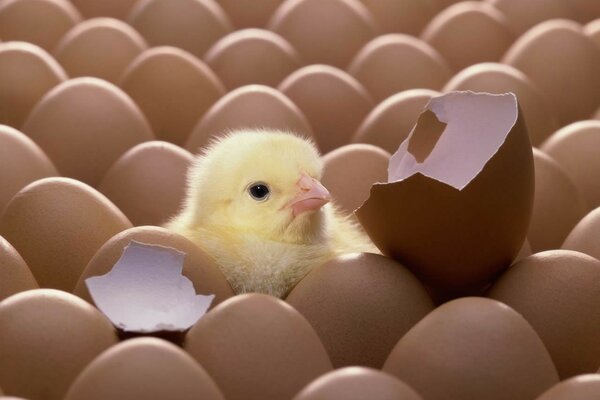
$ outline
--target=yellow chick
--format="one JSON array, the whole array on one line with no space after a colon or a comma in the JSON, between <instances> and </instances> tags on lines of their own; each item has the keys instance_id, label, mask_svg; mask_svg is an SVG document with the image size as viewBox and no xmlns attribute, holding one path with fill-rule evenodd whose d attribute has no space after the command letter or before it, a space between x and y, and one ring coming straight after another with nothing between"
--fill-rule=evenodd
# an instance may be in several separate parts
<instances>
[{"instance_id":1,"label":"yellow chick","mask_svg":"<svg viewBox=\"0 0 600 400\"><path fill-rule=\"evenodd\" d=\"M353 252L378 252L371 241L348 216L343 216L335 209L328 191L319 181L322 171L322 163L318 151L312 142L288 133L273 131L244 130L232 133L213 142L195 161L188 173L187 197L181 213L170 221L165 227L190 239L215 260L236 293L257 292L283 297L313 268L338 255Z\"/></svg>"}]
</instances>

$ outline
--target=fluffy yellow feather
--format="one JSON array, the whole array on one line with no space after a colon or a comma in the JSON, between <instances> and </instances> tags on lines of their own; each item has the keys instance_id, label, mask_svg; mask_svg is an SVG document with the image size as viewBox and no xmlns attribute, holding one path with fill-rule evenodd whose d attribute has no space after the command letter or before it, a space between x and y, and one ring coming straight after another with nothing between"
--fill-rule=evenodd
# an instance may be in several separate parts
<instances>
[{"instance_id":1,"label":"fluffy yellow feather","mask_svg":"<svg viewBox=\"0 0 600 400\"><path fill-rule=\"evenodd\" d=\"M187 197L181 213L170 221L165 227L190 239L215 260L236 293L257 292L283 297L313 268L340 254L355 252L377 252L376 248L358 226L347 216L342 216L329 201L329 193L320 183L322 164L318 151L312 142L289 133L274 131L241 130L230 134L213 142L196 159L188 173Z\"/></svg>"}]
</instances>

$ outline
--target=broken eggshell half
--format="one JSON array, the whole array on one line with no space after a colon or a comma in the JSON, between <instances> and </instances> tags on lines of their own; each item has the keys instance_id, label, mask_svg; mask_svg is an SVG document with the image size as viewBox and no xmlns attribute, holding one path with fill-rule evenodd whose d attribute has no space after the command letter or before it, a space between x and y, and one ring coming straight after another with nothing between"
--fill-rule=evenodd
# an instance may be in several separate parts
<instances>
[{"instance_id":1,"label":"broken eggshell half","mask_svg":"<svg viewBox=\"0 0 600 400\"><path fill-rule=\"evenodd\" d=\"M467 92L450 92L431 99L410 134L390 160L388 172L388 183L377 183L372 186L369 198L355 213L373 241L382 252L407 266L428 285L435 289L448 290L458 295L484 285L509 266L518 253L525 239L531 215L534 189L534 176L532 150L525 124L521 116L516 97L513 93L495 94Z\"/></svg>"}]
</instances>

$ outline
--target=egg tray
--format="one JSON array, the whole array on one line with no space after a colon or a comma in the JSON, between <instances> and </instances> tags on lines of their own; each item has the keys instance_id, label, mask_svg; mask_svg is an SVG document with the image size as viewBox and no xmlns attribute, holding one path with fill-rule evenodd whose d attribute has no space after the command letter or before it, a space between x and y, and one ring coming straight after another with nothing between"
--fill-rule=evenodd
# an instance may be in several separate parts
<instances>
[{"instance_id":1,"label":"egg tray","mask_svg":"<svg viewBox=\"0 0 600 400\"><path fill-rule=\"evenodd\" d=\"M375 0L138 0L0 0L0 394L31 400L158 399L530 399L547 400L600 398L600 289L600 214L599 163L600 131L600 2L588 0L381 1ZM341 211L355 217L385 255L365 253L342 255L314 268L283 300L262 294L235 294L215 262L186 238L161 227L179 211L186 194L186 175L197 154L215 137L240 128L289 131L313 140L323 155L323 181ZM467 188L457 194L414 175L400 184L388 180L389 162L430 108L433 99L457 91L516 94L520 117L510 135L522 141L516 145L508 139ZM96 307L84 280L109 273L132 241L184 252L182 274L200 295L215 294L211 309L187 331L139 333L118 328ZM479 223L464 223L480 211Z\"/></svg>"}]
</instances>

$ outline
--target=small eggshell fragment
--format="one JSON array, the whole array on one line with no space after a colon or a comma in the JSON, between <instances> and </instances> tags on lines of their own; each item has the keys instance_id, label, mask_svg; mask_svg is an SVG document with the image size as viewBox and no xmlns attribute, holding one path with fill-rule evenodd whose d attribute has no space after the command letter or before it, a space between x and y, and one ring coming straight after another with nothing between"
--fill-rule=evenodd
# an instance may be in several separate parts
<instances>
[{"instance_id":1,"label":"small eggshell fragment","mask_svg":"<svg viewBox=\"0 0 600 400\"><path fill-rule=\"evenodd\" d=\"M372 40L359 51L348 68L348 72L363 84L376 101L381 101L396 93L409 89L418 88L439 89L451 78L451 70L446 62L437 51L426 43L409 35L397 34L388 34Z\"/></svg>"},{"instance_id":2,"label":"small eggshell fragment","mask_svg":"<svg viewBox=\"0 0 600 400\"><path fill-rule=\"evenodd\" d=\"M105 81L95 78L75 78L57 86L43 97L32 111L21 129L41 147L54 163L62 175L74 178L94 186L98 184L105 173L116 160L126 151L137 144L153 139L153 134L148 122L136 104L119 88Z\"/></svg>"},{"instance_id":3,"label":"small eggshell fragment","mask_svg":"<svg viewBox=\"0 0 600 400\"><path fill-rule=\"evenodd\" d=\"M95 400L118 399L139 400L162 399L195 400L199 399L214 400L224 400L223 396L214 382L202 367L190 356L178 347L166 341L155 338L135 338L116 345L105 351L92 361L81 373L74 382L65 396L65 400Z\"/></svg>"},{"instance_id":4,"label":"small eggshell fragment","mask_svg":"<svg viewBox=\"0 0 600 400\"><path fill-rule=\"evenodd\" d=\"M322 63L332 65L344 69L362 46L375 37L378 32L377 24L369 12L360 1L354 0L289 0L282 3L270 20L268 28L284 37L296 48L306 62L310 64Z\"/></svg>"},{"instance_id":5,"label":"small eggshell fragment","mask_svg":"<svg viewBox=\"0 0 600 400\"><path fill-rule=\"evenodd\" d=\"M334 202L338 206L346 213L351 213L363 203L369 196L370 188L375 182L387 182L387 170L390 154L384 150L372 145L364 144L350 144L338 148L326 154L323 158L323 176L321 181L331 194Z\"/></svg>"},{"instance_id":6,"label":"small eggshell fragment","mask_svg":"<svg viewBox=\"0 0 600 400\"><path fill-rule=\"evenodd\" d=\"M205 61L219 77L228 90L249 84L262 84L270 86L276 86L287 76L303 64L297 51L282 37L272 32L259 29L244 29L232 33L222 38L211 47L204 57Z\"/></svg>"},{"instance_id":7,"label":"small eggshell fragment","mask_svg":"<svg viewBox=\"0 0 600 400\"><path fill-rule=\"evenodd\" d=\"M600 260L600 242L598 239L600 236L600 207L589 212L586 216L582 218L568 235L561 247L564 249L572 250L584 253L594 257Z\"/></svg>"},{"instance_id":8,"label":"small eggshell fragment","mask_svg":"<svg viewBox=\"0 0 600 400\"><path fill-rule=\"evenodd\" d=\"M165 142L153 141L140 144L134 147L121 156L117 161L108 171L98 186L98 190L110 199L116 206L120 208L134 225L161 225L178 212L185 196L186 180L187 171L193 160L193 156L188 152L175 145Z\"/></svg>"},{"instance_id":9,"label":"small eggshell fragment","mask_svg":"<svg viewBox=\"0 0 600 400\"><path fill-rule=\"evenodd\" d=\"M142 34L151 46L174 46L180 48L200 57L220 38L232 31L232 25L226 14L214 0L146 0L138 2L132 10L129 19L130 25Z\"/></svg>"},{"instance_id":10,"label":"small eggshell fragment","mask_svg":"<svg viewBox=\"0 0 600 400\"><path fill-rule=\"evenodd\" d=\"M0 383L5 394L20 396L32 400L62 400L70 385L82 369L100 353L117 342L115 331L106 318L94 307L75 296L61 291L48 289L36 289L14 295L0 303Z\"/></svg>"},{"instance_id":11,"label":"small eggshell fragment","mask_svg":"<svg viewBox=\"0 0 600 400\"><path fill-rule=\"evenodd\" d=\"M600 68L600 50L589 37L584 34L582 27L573 21L563 20L550 20L537 25L521 36L510 48L504 56L502 62L517 68L527 75L544 94L553 114L564 124L587 118L593 113L600 103L600 80L597 75Z\"/></svg>"},{"instance_id":12,"label":"small eggshell fragment","mask_svg":"<svg viewBox=\"0 0 600 400\"><path fill-rule=\"evenodd\" d=\"M288 400L312 380L331 370L331 363L317 335L306 320L294 309L282 301L270 296L259 294L247 294L234 297L216 307L197 322L186 335L184 349L202 365L221 389L228 400Z\"/></svg>"},{"instance_id":13,"label":"small eggshell fragment","mask_svg":"<svg viewBox=\"0 0 600 400\"><path fill-rule=\"evenodd\" d=\"M481 63L466 68L455 75L445 86L443 91L447 92L459 90L471 90L477 92L500 93L513 92L517 97L524 116L532 145L536 146L540 144L559 127L558 121L551 112L543 94L525 74L511 66L497 63Z\"/></svg>"},{"instance_id":14,"label":"small eggshell fragment","mask_svg":"<svg viewBox=\"0 0 600 400\"><path fill-rule=\"evenodd\" d=\"M68 78L61 66L45 51L39 47L25 42L0 43L0 94L0 123L19 128L39 99L52 88Z\"/></svg>"},{"instance_id":15,"label":"small eggshell fragment","mask_svg":"<svg viewBox=\"0 0 600 400\"><path fill-rule=\"evenodd\" d=\"M266 26L272 15L284 0L262 0L244 1L240 2L239 0L218 0L218 2L232 21L236 28L241 28L258 27L262 28Z\"/></svg>"},{"instance_id":16,"label":"small eggshell fragment","mask_svg":"<svg viewBox=\"0 0 600 400\"><path fill-rule=\"evenodd\" d=\"M382 32L387 33L404 33L416 36L420 33L427 23L439 10L436 1L392 0L360 0L372 14Z\"/></svg>"},{"instance_id":17,"label":"small eggshell fragment","mask_svg":"<svg viewBox=\"0 0 600 400\"><path fill-rule=\"evenodd\" d=\"M309 121L315 132L315 139L321 151L325 153L350 142L351 136L374 105L373 100L361 84L355 79L343 71L336 68L324 65L313 65L302 68L290 75L279 85L278 89L291 99L302 111Z\"/></svg>"},{"instance_id":18,"label":"small eggshell fragment","mask_svg":"<svg viewBox=\"0 0 600 400\"><path fill-rule=\"evenodd\" d=\"M194 128L185 146L190 151L195 153L209 142L211 138L219 136L237 129L260 129L265 128L292 132L305 137L313 137L314 133L308 121L300 109L287 97L277 90L263 85L249 85L231 91L216 102L207 112Z\"/></svg>"},{"instance_id":19,"label":"small eggshell fragment","mask_svg":"<svg viewBox=\"0 0 600 400\"><path fill-rule=\"evenodd\" d=\"M69 0L73 3L86 19L97 17L111 17L125 20L134 5L136 4L137 0Z\"/></svg>"},{"instance_id":20,"label":"small eggshell fragment","mask_svg":"<svg viewBox=\"0 0 600 400\"><path fill-rule=\"evenodd\" d=\"M22 133L8 126L0 125L0 214L5 207L15 194L28 184L38 179L59 175L57 170L47 156L32 140Z\"/></svg>"},{"instance_id":21,"label":"small eggshell fragment","mask_svg":"<svg viewBox=\"0 0 600 400\"><path fill-rule=\"evenodd\" d=\"M497 9L487 3L472 1L464 1L447 8L431 20L421 35L422 39L438 50L451 67L458 71L470 65L486 61L494 62L499 60L515 39L514 35L508 26L506 19Z\"/></svg>"},{"instance_id":22,"label":"small eggshell fragment","mask_svg":"<svg viewBox=\"0 0 600 400\"><path fill-rule=\"evenodd\" d=\"M14 40L28 42L39 46L48 51L52 50L56 44L67 31L81 21L81 17L78 11L69 1L63 0L1 0L0 5L0 37L5 41Z\"/></svg>"},{"instance_id":23,"label":"small eggshell fragment","mask_svg":"<svg viewBox=\"0 0 600 400\"><path fill-rule=\"evenodd\" d=\"M0 234L11 243L27 263L41 287L48 287L71 291L87 263L104 242L117 233L132 226L120 210L101 194L83 183L68 178L45 178L32 183L20 191L9 203L0 218Z\"/></svg>"},{"instance_id":24,"label":"small eggshell fragment","mask_svg":"<svg viewBox=\"0 0 600 400\"><path fill-rule=\"evenodd\" d=\"M486 0L486 2L492 5L504 14L508 23L515 34L520 35L532 27L547 20L559 18L574 19L574 13L568 4L569 0L529 0L525 1L519 0Z\"/></svg>"},{"instance_id":25,"label":"small eggshell fragment","mask_svg":"<svg viewBox=\"0 0 600 400\"><path fill-rule=\"evenodd\" d=\"M14 294L39 287L31 272L25 262L12 245L0 235L0 301Z\"/></svg>"},{"instance_id":26,"label":"small eggshell fragment","mask_svg":"<svg viewBox=\"0 0 600 400\"><path fill-rule=\"evenodd\" d=\"M56 59L65 69L70 77L89 76L100 78L115 83L130 63L143 51L148 47L145 41L138 32L122 21L110 18L95 18L78 24L65 35L58 44L54 52Z\"/></svg>"},{"instance_id":27,"label":"small eggshell fragment","mask_svg":"<svg viewBox=\"0 0 600 400\"><path fill-rule=\"evenodd\" d=\"M488 292L487 296L507 304L523 316L534 328L550 353L561 379L565 379L578 374L595 372L600 364L600 344L596 338L600 327L600 317L597 312L600 301L600 290L597 283L600 279L600 261L586 254L565 250L552 250L532 255L515 264L497 280Z\"/></svg>"},{"instance_id":28,"label":"small eggshell fragment","mask_svg":"<svg viewBox=\"0 0 600 400\"><path fill-rule=\"evenodd\" d=\"M566 172L580 191L589 210L600 206L600 172L600 161L597 150L600 145L600 121L596 120L576 122L562 128L556 132L542 145L541 149L556 161Z\"/></svg>"},{"instance_id":29,"label":"small eggshell fragment","mask_svg":"<svg viewBox=\"0 0 600 400\"><path fill-rule=\"evenodd\" d=\"M497 301L474 297L466 297L443 304L424 318L402 337L391 353L382 370L396 376L420 393L427 400L449 399L530 400L558 382L558 377L544 344L524 318L512 309Z\"/></svg>"},{"instance_id":30,"label":"small eggshell fragment","mask_svg":"<svg viewBox=\"0 0 600 400\"><path fill-rule=\"evenodd\" d=\"M307 386L292 399L295 400L332 400L336 399L353 400L362 400L366 399L375 400L422 400L421 396L406 384L394 377L378 370L361 367L347 367L330 372L316 379Z\"/></svg>"},{"instance_id":31,"label":"small eggshell fragment","mask_svg":"<svg viewBox=\"0 0 600 400\"><path fill-rule=\"evenodd\" d=\"M534 148L535 192L531 222L527 236L534 252L559 248L569 233L585 214L586 207L582 197L575 185L558 163L541 151Z\"/></svg>"},{"instance_id":32,"label":"small eggshell fragment","mask_svg":"<svg viewBox=\"0 0 600 400\"><path fill-rule=\"evenodd\" d=\"M328 352L335 368L353 365L359 365L380 368L398 340L422 318L434 308L431 300L423 287L413 274L396 262L377 254L361 253L341 256L313 269L290 293L286 301L296 309L312 324Z\"/></svg>"},{"instance_id":33,"label":"small eggshell fragment","mask_svg":"<svg viewBox=\"0 0 600 400\"><path fill-rule=\"evenodd\" d=\"M441 94L438 92L426 89L411 89L396 94L386 99L377 105L366 117L358 128L351 142L366 143L380 147L392 154L396 151L401 143L407 138L416 122L423 109L431 98Z\"/></svg>"},{"instance_id":34,"label":"small eggshell fragment","mask_svg":"<svg viewBox=\"0 0 600 400\"><path fill-rule=\"evenodd\" d=\"M535 400L592 400L600 398L600 374L586 374L584 375L577 376L559 383L545 392Z\"/></svg>"},{"instance_id":35,"label":"small eggshell fragment","mask_svg":"<svg viewBox=\"0 0 600 400\"><path fill-rule=\"evenodd\" d=\"M128 229L114 236L104 243L89 262L83 271L73 291L74 294L93 304L93 301L84 280L90 277L104 275L110 271L121 256L125 248L132 240L146 244L173 248L186 254L183 265L182 274L191 280L198 294L214 294L215 298L211 305L213 307L228 298L233 296L233 291L213 260L186 238L160 227L145 226Z\"/></svg>"},{"instance_id":36,"label":"small eggshell fragment","mask_svg":"<svg viewBox=\"0 0 600 400\"><path fill-rule=\"evenodd\" d=\"M159 47L149 49L136 58L125 72L120 81L120 85L134 100L140 107L150 122L158 139L165 140L180 145L185 142L193 127L213 103L225 93L225 89L215 74L204 63L185 51L171 47Z\"/></svg>"}]
</instances>

